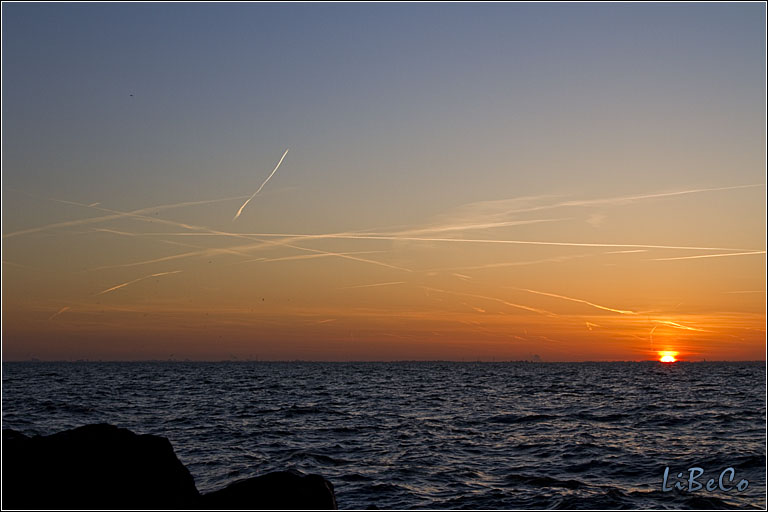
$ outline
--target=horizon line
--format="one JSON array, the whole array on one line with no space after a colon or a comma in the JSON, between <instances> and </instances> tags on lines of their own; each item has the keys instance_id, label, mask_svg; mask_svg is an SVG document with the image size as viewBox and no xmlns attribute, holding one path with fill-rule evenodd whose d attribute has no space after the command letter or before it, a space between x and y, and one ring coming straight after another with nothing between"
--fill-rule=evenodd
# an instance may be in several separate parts
<instances>
[{"instance_id":1,"label":"horizon line","mask_svg":"<svg viewBox=\"0 0 768 512\"><path fill-rule=\"evenodd\" d=\"M198 360L188 359L128 359L124 360L114 359L107 360L91 359L72 359L68 360L60 359L47 360L31 358L29 359L21 359L3 360L2 363L333 363L337 364L360 363L485 363L495 364L526 363L536 364L543 363L563 364L568 363L630 363L661 362L657 359L642 359L638 360L620 359L610 360L550 361L542 360L536 361L525 359L493 360L443 359L404 359L382 360L323 360L301 359L202 359ZM768 359L740 360L714 360L700 359L694 360L678 359L677 363L698 363L702 362L739 363L767 363Z\"/></svg>"}]
</instances>

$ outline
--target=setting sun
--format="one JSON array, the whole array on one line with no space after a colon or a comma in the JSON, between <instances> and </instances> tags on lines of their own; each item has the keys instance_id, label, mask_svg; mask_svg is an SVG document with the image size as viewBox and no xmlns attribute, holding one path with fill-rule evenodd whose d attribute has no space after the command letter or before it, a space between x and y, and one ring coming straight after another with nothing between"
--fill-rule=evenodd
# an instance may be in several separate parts
<instances>
[{"instance_id":1,"label":"setting sun","mask_svg":"<svg viewBox=\"0 0 768 512\"><path fill-rule=\"evenodd\" d=\"M678 352L670 351L663 351L659 352L660 362L667 363L673 363L677 362L676 356L678 355Z\"/></svg>"}]
</instances>

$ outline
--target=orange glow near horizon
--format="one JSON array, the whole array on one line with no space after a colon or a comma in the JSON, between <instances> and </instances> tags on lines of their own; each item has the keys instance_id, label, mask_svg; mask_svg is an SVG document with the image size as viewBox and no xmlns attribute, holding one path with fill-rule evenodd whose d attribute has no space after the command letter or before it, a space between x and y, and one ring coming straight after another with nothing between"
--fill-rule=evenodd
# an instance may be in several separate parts
<instances>
[{"instance_id":1,"label":"orange glow near horizon","mask_svg":"<svg viewBox=\"0 0 768 512\"><path fill-rule=\"evenodd\" d=\"M493 4L467 16L452 6L436 24L428 7L402 4L386 16L373 15L376 5L328 11L327 23L309 23L318 8L302 5L197 6L181 17L165 13L185 6L132 7L137 15L118 16L96 5L84 16L45 14L51 7L17 3L4 9L3 96L2 139L2 356L3 360L518 361L660 361L660 351L679 351L681 362L766 360L766 206L764 14L758 5L690 6L701 18L670 14L669 6L644 6L642 20L623 7L582 6L604 15L571 17L551 6ZM535 27L557 27L567 18L569 30L552 30L544 41ZM68 24L60 30L41 30L60 18ZM121 37L103 31L119 20ZM211 74L204 62L218 62Z\"/></svg>"}]
</instances>

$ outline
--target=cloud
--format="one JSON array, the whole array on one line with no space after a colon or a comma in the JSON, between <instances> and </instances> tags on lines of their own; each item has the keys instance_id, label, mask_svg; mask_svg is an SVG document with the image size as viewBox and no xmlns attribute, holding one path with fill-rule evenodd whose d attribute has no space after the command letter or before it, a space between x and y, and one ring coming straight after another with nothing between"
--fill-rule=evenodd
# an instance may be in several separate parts
<instances>
[{"instance_id":1,"label":"cloud","mask_svg":"<svg viewBox=\"0 0 768 512\"><path fill-rule=\"evenodd\" d=\"M601 227L605 223L606 216L602 214L593 213L587 218L586 222L592 226L592 227L597 228Z\"/></svg>"}]
</instances>

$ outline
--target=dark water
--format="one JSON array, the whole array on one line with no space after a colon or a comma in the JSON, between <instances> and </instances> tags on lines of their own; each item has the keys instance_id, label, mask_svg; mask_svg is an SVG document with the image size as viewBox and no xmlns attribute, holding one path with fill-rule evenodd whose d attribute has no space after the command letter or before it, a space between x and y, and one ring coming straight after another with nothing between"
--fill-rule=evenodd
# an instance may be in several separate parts
<instances>
[{"instance_id":1,"label":"dark water","mask_svg":"<svg viewBox=\"0 0 768 512\"><path fill-rule=\"evenodd\" d=\"M289 467L321 474L334 483L340 508L612 508L766 508L766 376L764 363L592 363L570 364L438 363L3 363L3 426L32 434L47 434L88 423L109 422L135 431L167 436L203 491L218 488L235 479ZM744 492L661 492L664 468L668 466L673 477L693 466L704 468L706 480L730 466L750 484Z\"/></svg>"}]
</instances>

